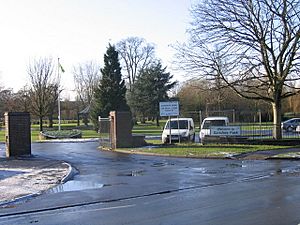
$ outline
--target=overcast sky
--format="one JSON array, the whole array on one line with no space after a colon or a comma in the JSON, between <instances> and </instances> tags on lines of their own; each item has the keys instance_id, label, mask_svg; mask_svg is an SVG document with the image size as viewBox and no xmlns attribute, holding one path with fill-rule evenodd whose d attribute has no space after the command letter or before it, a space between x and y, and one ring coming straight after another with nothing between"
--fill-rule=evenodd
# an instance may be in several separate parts
<instances>
[{"instance_id":1,"label":"overcast sky","mask_svg":"<svg viewBox=\"0 0 300 225\"><path fill-rule=\"evenodd\" d=\"M0 83L7 88L13 88L16 92L28 82L27 67L31 59L42 57L48 57L59 58L66 72L62 76L62 85L67 90L74 89L72 70L74 65L91 60L97 61L103 66L103 57L109 42L114 44L121 40L131 36L135 36L145 38L147 42L156 44L156 56L162 60L163 65L170 68L174 50L169 46L177 41L184 42L187 36L186 31L189 21L189 10L192 0L0 0ZM176 78L180 79L179 75L174 74Z\"/></svg>"}]
</instances>

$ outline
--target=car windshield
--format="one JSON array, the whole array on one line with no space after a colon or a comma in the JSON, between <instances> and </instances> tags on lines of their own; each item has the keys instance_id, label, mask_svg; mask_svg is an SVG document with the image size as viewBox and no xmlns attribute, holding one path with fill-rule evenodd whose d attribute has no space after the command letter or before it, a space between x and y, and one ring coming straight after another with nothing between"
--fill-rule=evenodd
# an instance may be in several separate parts
<instances>
[{"instance_id":1,"label":"car windshield","mask_svg":"<svg viewBox=\"0 0 300 225\"><path fill-rule=\"evenodd\" d=\"M282 123L290 124L297 123L299 123L299 120L297 119L291 119L289 120L288 120Z\"/></svg>"},{"instance_id":2,"label":"car windshield","mask_svg":"<svg viewBox=\"0 0 300 225\"><path fill-rule=\"evenodd\" d=\"M179 127L178 125L178 121L176 120L172 121L171 122L171 129L188 129L188 121L186 120L179 120ZM168 121L168 122L165 129L170 129L170 121Z\"/></svg>"},{"instance_id":3,"label":"car windshield","mask_svg":"<svg viewBox=\"0 0 300 225\"><path fill-rule=\"evenodd\" d=\"M226 125L225 120L206 120L203 125L202 129L208 129L212 126L224 126Z\"/></svg>"}]
</instances>

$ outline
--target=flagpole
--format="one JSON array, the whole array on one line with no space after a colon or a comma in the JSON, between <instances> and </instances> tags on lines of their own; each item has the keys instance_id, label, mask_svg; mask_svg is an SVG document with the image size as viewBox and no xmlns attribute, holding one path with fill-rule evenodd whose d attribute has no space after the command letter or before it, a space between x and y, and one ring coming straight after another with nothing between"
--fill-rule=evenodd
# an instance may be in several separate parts
<instances>
[{"instance_id":1,"label":"flagpole","mask_svg":"<svg viewBox=\"0 0 300 225\"><path fill-rule=\"evenodd\" d=\"M61 114L60 99L60 90L58 90L58 129L60 132L61 128ZM58 59L58 66L57 64L58 71L57 69L58 73L58 78L60 81L60 71L59 73L60 69L60 65L59 58Z\"/></svg>"}]
</instances>

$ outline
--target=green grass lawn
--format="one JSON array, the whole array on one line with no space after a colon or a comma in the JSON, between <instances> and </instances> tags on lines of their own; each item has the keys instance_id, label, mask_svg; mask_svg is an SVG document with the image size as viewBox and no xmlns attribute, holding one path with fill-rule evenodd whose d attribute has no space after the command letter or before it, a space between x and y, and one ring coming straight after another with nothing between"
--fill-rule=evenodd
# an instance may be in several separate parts
<instances>
[{"instance_id":1,"label":"green grass lawn","mask_svg":"<svg viewBox=\"0 0 300 225\"><path fill-rule=\"evenodd\" d=\"M94 130L81 129L82 133L82 138L98 138L99 136L99 134ZM32 129L31 132L31 141L34 142L39 140L39 130L35 129ZM0 130L0 142L5 142L5 132L4 130ZM62 130L63 129L66 127L62 126Z\"/></svg>"},{"instance_id":2,"label":"green grass lawn","mask_svg":"<svg viewBox=\"0 0 300 225\"><path fill-rule=\"evenodd\" d=\"M221 144L201 145L198 143L178 143L170 145L163 145L158 143L158 141L148 141L148 146L140 148L129 149L127 148L117 150L122 151L129 151L135 153L156 154L169 156L190 157L215 158L221 158L233 155L242 153L259 151L264 150L272 150L282 148L287 148L288 146L259 145L251 145Z\"/></svg>"},{"instance_id":3,"label":"green grass lawn","mask_svg":"<svg viewBox=\"0 0 300 225\"><path fill-rule=\"evenodd\" d=\"M148 121L145 123L139 123L135 125L134 126L132 132L133 134L137 134L149 136L159 136L162 134L163 128L165 124L166 120L161 120L158 127L157 125L156 127L156 122Z\"/></svg>"}]
</instances>

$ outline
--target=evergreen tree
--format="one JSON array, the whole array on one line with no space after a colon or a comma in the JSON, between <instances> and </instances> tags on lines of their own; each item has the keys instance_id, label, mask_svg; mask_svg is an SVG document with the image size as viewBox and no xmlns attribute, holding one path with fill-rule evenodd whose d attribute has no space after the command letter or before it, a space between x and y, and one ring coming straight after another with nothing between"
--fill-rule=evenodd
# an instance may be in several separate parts
<instances>
[{"instance_id":1,"label":"evergreen tree","mask_svg":"<svg viewBox=\"0 0 300 225\"><path fill-rule=\"evenodd\" d=\"M104 67L105 68L101 69L102 78L99 83L96 87L94 91L94 98L91 111L91 117L95 127L98 128L98 116L104 117L108 117L110 111L128 111L129 109L128 105L127 105L125 96L126 92L126 88L124 80L122 78L121 69L118 57L118 53L115 49L110 43L104 56Z\"/></svg>"},{"instance_id":2,"label":"evergreen tree","mask_svg":"<svg viewBox=\"0 0 300 225\"><path fill-rule=\"evenodd\" d=\"M162 68L161 62L159 62L141 71L140 75L136 82L133 86L133 90L130 93L128 99L131 107L135 113L143 119L146 117L156 118L157 124L159 126L158 122L159 118L159 102L168 100L169 98L167 93L170 89L174 87L177 82L173 82L170 80L174 77L170 73L166 72L166 67Z\"/></svg>"}]
</instances>

